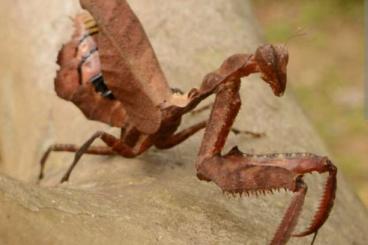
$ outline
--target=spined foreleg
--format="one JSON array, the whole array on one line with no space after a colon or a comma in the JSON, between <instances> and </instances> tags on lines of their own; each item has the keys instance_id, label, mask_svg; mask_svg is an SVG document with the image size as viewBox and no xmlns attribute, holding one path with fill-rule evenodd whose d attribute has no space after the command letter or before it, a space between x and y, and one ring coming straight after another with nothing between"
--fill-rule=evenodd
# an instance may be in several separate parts
<instances>
[{"instance_id":1,"label":"spined foreleg","mask_svg":"<svg viewBox=\"0 0 368 245\"><path fill-rule=\"evenodd\" d=\"M303 174L315 171L320 173L328 172L329 176L325 186L325 190L320 207L314 218L310 227L304 232L294 236L303 236L316 232L325 222L333 205L336 187L336 169L332 163L325 157L321 157L311 154L281 154L259 155L250 155L242 154L236 147L226 155L221 155L221 151L224 145L231 127L240 107L240 101L238 93L239 89L239 81L232 81L223 84L218 89L213 109L204 136L196 165L198 177L202 180L211 181L217 184L223 191L233 193L272 192L273 189L285 188L295 193L293 198L272 240L271 244L285 244L289 239L295 227L303 205L307 188L302 179Z\"/></svg>"}]
</instances>

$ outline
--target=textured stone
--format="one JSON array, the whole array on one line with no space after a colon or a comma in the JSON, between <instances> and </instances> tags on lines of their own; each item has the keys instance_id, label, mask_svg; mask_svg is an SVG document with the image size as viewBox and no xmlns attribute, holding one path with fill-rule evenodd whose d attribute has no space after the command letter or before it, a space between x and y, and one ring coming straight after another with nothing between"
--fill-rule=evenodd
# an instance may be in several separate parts
<instances>
[{"instance_id":1,"label":"textured stone","mask_svg":"<svg viewBox=\"0 0 368 245\"><path fill-rule=\"evenodd\" d=\"M164 151L152 149L136 159L85 156L72 175L69 183L56 185L73 156L67 153L56 153L51 156L42 187L34 184L39 170L38 161L48 145L55 142L80 144L98 129L105 129L113 133L118 132L99 123L87 121L73 104L58 99L53 90L53 79L57 66L55 62L58 50L71 34L71 23L70 19L79 9L77 1L35 0L23 2L6 0L0 3L0 58L0 166L3 174L0 178L0 244L226 244L264 244L271 239L291 196L288 192L265 197L233 199L225 196L214 184L202 182L195 177L194 162L199 147L202 134L198 134L176 148ZM199 85L203 75L217 67L225 57L237 52L252 52L260 42L257 27L248 2L243 0L193 0L179 1L157 0L137 0L129 2L143 23L171 85L186 90ZM243 106L235 124L236 128L266 133L264 138L252 139L242 135L229 135L227 149L238 144L243 151L253 153L307 151L322 154L327 154L322 143L289 93L281 98L275 98L269 88L253 75L250 79L243 79L242 92ZM336 205L328 221L319 232L317 244L365 244L367 237L368 218L367 213L346 184L343 178L339 176ZM298 231L309 223L321 192L323 178L319 176L308 176L306 180L310 188ZM184 120L184 127L206 117L207 112L202 115L190 116ZM290 239L290 244L307 244L312 237Z\"/></svg>"}]
</instances>

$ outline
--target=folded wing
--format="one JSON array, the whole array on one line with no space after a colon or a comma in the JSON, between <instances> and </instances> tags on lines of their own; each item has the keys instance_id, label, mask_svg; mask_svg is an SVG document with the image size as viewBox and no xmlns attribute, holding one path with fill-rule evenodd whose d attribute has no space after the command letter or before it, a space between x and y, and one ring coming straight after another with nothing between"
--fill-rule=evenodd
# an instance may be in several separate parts
<instances>
[{"instance_id":1,"label":"folded wing","mask_svg":"<svg viewBox=\"0 0 368 245\"><path fill-rule=\"evenodd\" d=\"M98 26L99 32L96 39L97 40L102 72L106 85L112 92L115 98L121 102L129 118L138 130L144 133L151 134L157 131L161 122L161 116L160 104L169 98L170 94L170 90L164 75L160 67L154 52L148 39L138 19L133 12L126 1L116 0L103 1L89 0L81 0L82 7L89 11L94 18Z\"/></svg>"}]
</instances>

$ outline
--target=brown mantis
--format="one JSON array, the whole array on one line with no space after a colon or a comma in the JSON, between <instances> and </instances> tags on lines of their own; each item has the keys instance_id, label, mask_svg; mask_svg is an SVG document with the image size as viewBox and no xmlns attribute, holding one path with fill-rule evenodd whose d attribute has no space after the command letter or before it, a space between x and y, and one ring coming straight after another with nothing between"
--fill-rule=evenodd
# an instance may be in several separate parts
<instances>
[{"instance_id":1,"label":"brown mantis","mask_svg":"<svg viewBox=\"0 0 368 245\"><path fill-rule=\"evenodd\" d=\"M60 69L55 80L55 91L61 98L74 102L88 119L100 121L121 129L120 138L101 131L95 133L81 146L66 144L57 144L50 146L41 160L40 181L44 175L44 166L51 151L64 151L75 152L75 159L60 182L67 181L74 168L83 154L112 155L118 154L124 157L131 158L141 154L152 146L162 149L169 148L179 144L200 130L206 129L195 165L199 180L211 181L218 185L225 193L244 193L271 192L275 189L285 188L295 194L270 244L285 244L291 236L305 236L317 232L326 221L333 206L336 188L336 168L327 157L323 157L308 153L295 153L252 155L242 153L235 147L229 152L223 155L222 150L241 104L239 90L241 83L240 79L254 73L260 73L264 81L268 83L276 96L282 96L286 86L286 69L288 61L288 52L283 45L263 45L257 48L254 54L236 54L226 59L218 69L205 76L199 89L193 89L184 94L170 88L162 71L149 41L137 17L124 0L81 0L81 4L92 16L84 14L79 16L74 20L76 29L72 38L59 52L58 61ZM307 230L297 234L292 234L301 212L308 186L303 181L303 175L314 171L321 173L327 172L328 176L320 206ZM177 132L182 116L191 111L202 101L212 94L216 96L209 119ZM107 146L90 146L97 139L101 139Z\"/></svg>"}]
</instances>

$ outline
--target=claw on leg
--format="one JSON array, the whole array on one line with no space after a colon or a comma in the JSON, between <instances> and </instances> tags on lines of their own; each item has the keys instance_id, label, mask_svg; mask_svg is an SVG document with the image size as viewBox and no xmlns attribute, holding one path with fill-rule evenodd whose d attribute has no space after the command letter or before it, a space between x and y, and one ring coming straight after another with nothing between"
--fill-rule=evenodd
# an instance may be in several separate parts
<instances>
[{"instance_id":1,"label":"claw on leg","mask_svg":"<svg viewBox=\"0 0 368 245\"><path fill-rule=\"evenodd\" d=\"M318 209L316 213L313 218L312 222L306 231L300 233L294 234L291 236L299 237L309 235L313 233L317 232L327 219L334 204L335 197L337 185L337 177L336 179L337 172L337 168L333 165L331 161L326 158L326 166L323 172L328 171L329 173L326 183L324 187L324 192Z\"/></svg>"},{"instance_id":2,"label":"claw on leg","mask_svg":"<svg viewBox=\"0 0 368 245\"><path fill-rule=\"evenodd\" d=\"M285 244L291 236L291 233L294 229L297 223L298 218L299 218L307 191L307 187L303 181L301 177L298 177L296 181L296 190L292 200L275 234L271 244Z\"/></svg>"},{"instance_id":3,"label":"claw on leg","mask_svg":"<svg viewBox=\"0 0 368 245\"><path fill-rule=\"evenodd\" d=\"M271 244L285 244L291 236L305 236L317 232L320 227L325 223L333 206L336 188L336 168L328 158L307 153L279 154L250 155L241 153L236 147L227 154L223 156L219 154L204 160L197 167L198 177L203 180L212 181L218 185L223 191L233 193L253 193L271 191L274 189L285 188L295 193L291 202L272 240ZM314 216L312 223L306 231L296 234L292 234L302 209L307 188L302 179L304 174L315 171L319 173L329 172L323 196L318 210Z\"/></svg>"}]
</instances>

